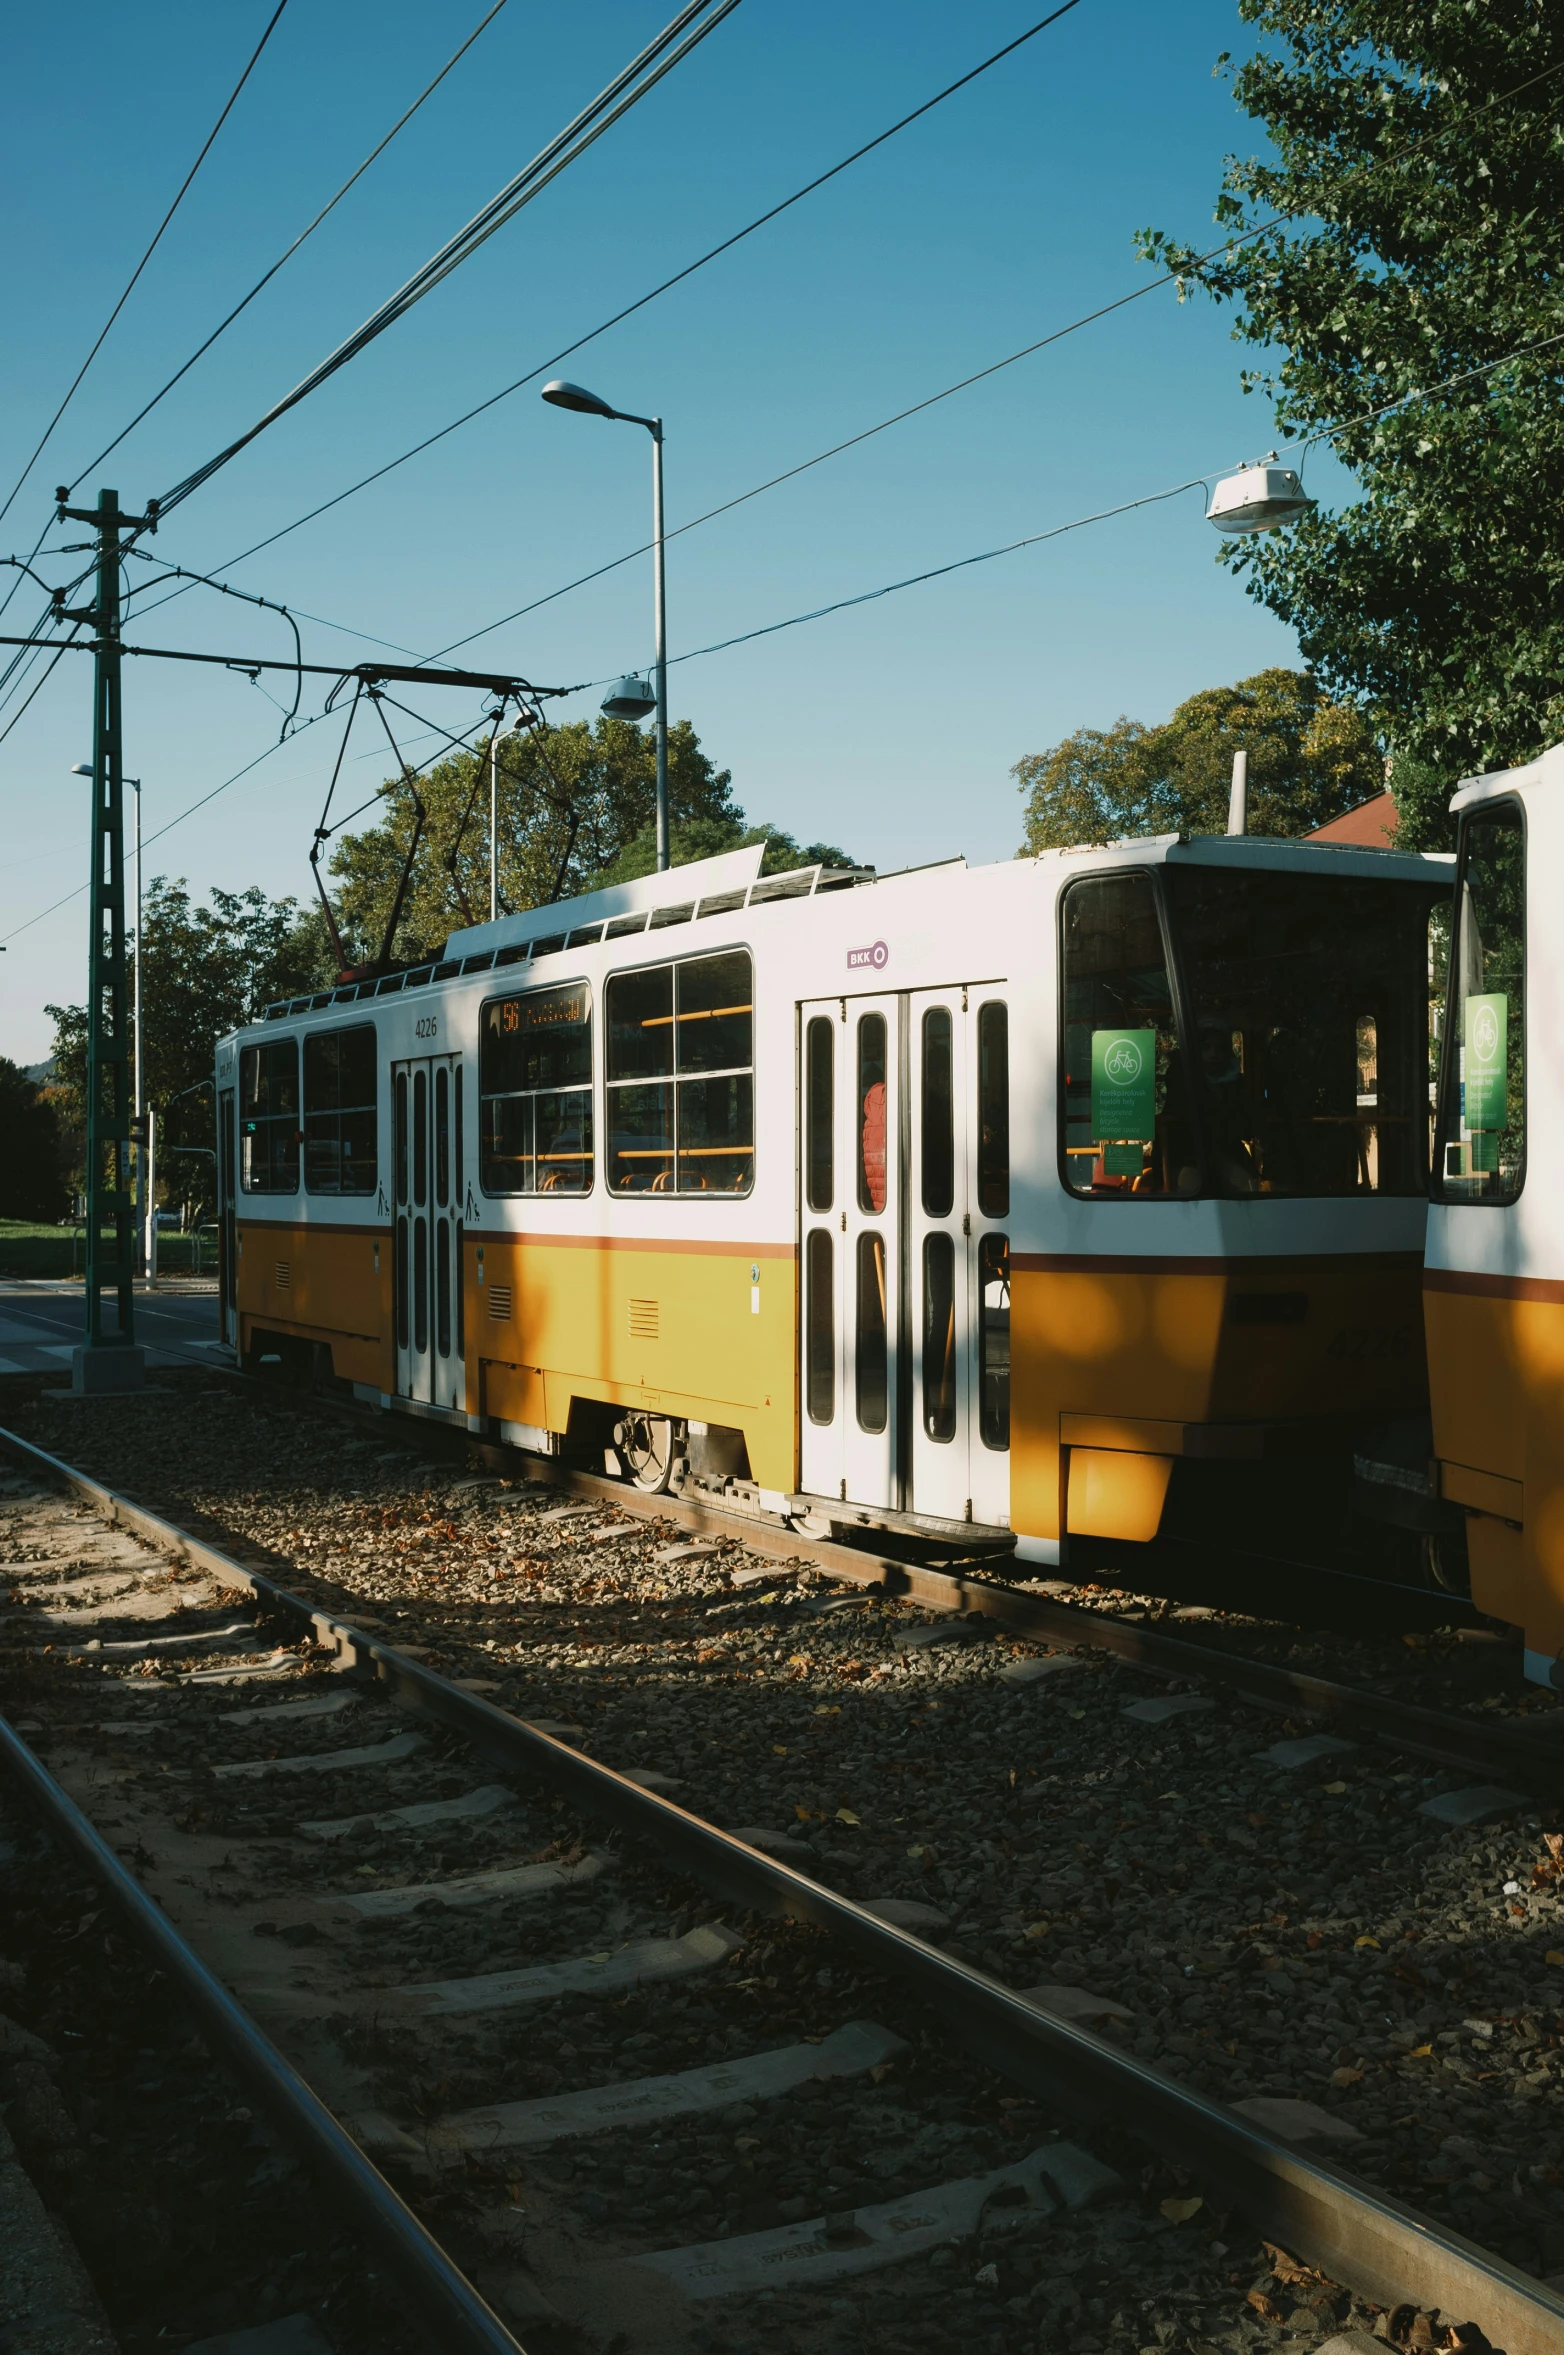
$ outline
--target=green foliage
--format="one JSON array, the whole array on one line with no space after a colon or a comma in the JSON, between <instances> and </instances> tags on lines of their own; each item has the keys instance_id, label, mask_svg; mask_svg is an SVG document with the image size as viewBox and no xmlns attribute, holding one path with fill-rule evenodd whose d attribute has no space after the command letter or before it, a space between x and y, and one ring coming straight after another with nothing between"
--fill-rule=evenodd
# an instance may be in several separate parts
<instances>
[{"instance_id":1,"label":"green foliage","mask_svg":"<svg viewBox=\"0 0 1564 2355\"><path fill-rule=\"evenodd\" d=\"M66 1165L66 1142L59 1107L17 1064L0 1056L0 1218L22 1221L53 1221L64 1217L69 1207Z\"/></svg>"},{"instance_id":2,"label":"green foliage","mask_svg":"<svg viewBox=\"0 0 1564 2355\"><path fill-rule=\"evenodd\" d=\"M1253 834L1304 835L1369 798L1384 787L1384 763L1372 726L1355 705L1331 700L1311 675L1274 667L1230 687L1207 689L1189 698L1158 728L1122 717L1111 730L1080 729L1047 752L1025 756L1012 770L1024 798L1024 853L1161 833L1208 834L1226 831L1233 751L1248 751L1248 823Z\"/></svg>"},{"instance_id":3,"label":"green foliage","mask_svg":"<svg viewBox=\"0 0 1564 2355\"><path fill-rule=\"evenodd\" d=\"M652 735L624 721L603 718L501 739L499 750L499 896L502 910L520 910L655 871L655 751ZM489 772L482 750L441 761L417 782L427 821L391 952L394 958L416 959L437 952L451 931L487 918L489 899ZM767 841L766 871L813 862L853 863L831 846L799 847L792 837L771 826L751 827L733 798L730 771L715 769L687 720L669 730L670 850L676 867L758 840ZM386 813L378 825L342 837L331 862L338 912L349 956L366 963L379 954L413 833L414 811L410 790L394 781L383 787Z\"/></svg>"},{"instance_id":4,"label":"green foliage","mask_svg":"<svg viewBox=\"0 0 1564 2355\"><path fill-rule=\"evenodd\" d=\"M1334 442L1362 495L1339 516L1317 511L1289 530L1228 547L1223 557L1255 597L1296 629L1304 654L1333 690L1370 702L1396 744L1422 766L1409 786L1420 813L1429 770L1445 798L1462 775L1523 760L1564 732L1564 344L1517 359L1519 348L1560 334L1555 288L1564 262L1563 10L1542 0L1238 0L1262 45L1232 76L1235 95L1269 140L1267 157L1228 161L1215 217L1245 243L1209 264L1169 235L1143 232L1142 252L1238 308L1235 338L1267 353L1243 381L1269 397L1284 437L1343 424Z\"/></svg>"},{"instance_id":5,"label":"green foliage","mask_svg":"<svg viewBox=\"0 0 1564 2355\"><path fill-rule=\"evenodd\" d=\"M156 876L144 895L143 1027L146 1099L159 1111L162 1147L210 1144L214 1111L209 1088L191 1093L211 1077L214 1042L221 1034L256 1018L269 1001L326 985L336 977L319 911L300 913L294 899L272 902L256 885L236 894L214 889L209 906L193 907L186 882ZM63 1107L78 1130L85 1124L86 1008L47 1006L55 1025L55 1075ZM171 1155L163 1176L173 1200L205 1198L211 1187L206 1164L174 1159Z\"/></svg>"}]
</instances>

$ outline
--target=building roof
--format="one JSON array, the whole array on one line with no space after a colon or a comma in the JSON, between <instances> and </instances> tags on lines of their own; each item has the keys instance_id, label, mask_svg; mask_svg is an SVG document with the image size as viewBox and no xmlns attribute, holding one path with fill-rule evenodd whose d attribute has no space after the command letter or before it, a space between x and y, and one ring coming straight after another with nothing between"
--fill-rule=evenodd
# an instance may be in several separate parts
<instances>
[{"instance_id":1,"label":"building roof","mask_svg":"<svg viewBox=\"0 0 1564 2355\"><path fill-rule=\"evenodd\" d=\"M1387 791L1380 793L1306 836L1309 841L1379 849L1387 848L1393 841L1397 822L1397 809L1392 795Z\"/></svg>"}]
</instances>

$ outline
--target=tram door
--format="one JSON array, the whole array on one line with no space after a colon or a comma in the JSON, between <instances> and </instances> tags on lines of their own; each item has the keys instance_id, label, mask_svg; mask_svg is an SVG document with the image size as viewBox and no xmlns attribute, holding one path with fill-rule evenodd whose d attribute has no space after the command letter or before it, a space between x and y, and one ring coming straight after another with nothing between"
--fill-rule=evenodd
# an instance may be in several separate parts
<instances>
[{"instance_id":1,"label":"tram door","mask_svg":"<svg viewBox=\"0 0 1564 2355\"><path fill-rule=\"evenodd\" d=\"M463 1312L460 1283L464 1176L462 1165L462 1070L460 1057L439 1055L392 1065L395 1199L394 1270L397 1394L448 1409L465 1405Z\"/></svg>"},{"instance_id":2,"label":"tram door","mask_svg":"<svg viewBox=\"0 0 1564 2355\"><path fill-rule=\"evenodd\" d=\"M999 988L946 990L808 1003L801 1008L802 1487L807 1493L864 1505L1002 1526L1009 1520L1009 1186L1007 1010Z\"/></svg>"}]
</instances>

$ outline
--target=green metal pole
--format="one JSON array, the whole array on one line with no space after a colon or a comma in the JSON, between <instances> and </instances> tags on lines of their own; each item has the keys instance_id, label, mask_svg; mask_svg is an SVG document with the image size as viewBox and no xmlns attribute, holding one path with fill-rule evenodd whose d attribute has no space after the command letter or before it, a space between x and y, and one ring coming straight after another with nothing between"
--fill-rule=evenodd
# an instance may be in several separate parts
<instances>
[{"instance_id":1,"label":"green metal pole","mask_svg":"<svg viewBox=\"0 0 1564 2355\"><path fill-rule=\"evenodd\" d=\"M89 1348L134 1343L134 1268L129 1157L131 1111L123 850L120 600L120 531L124 522L115 490L100 490L95 520L98 535L93 766L92 859L90 884L86 1136L86 1341ZM105 1331L103 1294L110 1289L117 1295L117 1329ZM104 1227L112 1229L112 1247L105 1244Z\"/></svg>"}]
</instances>

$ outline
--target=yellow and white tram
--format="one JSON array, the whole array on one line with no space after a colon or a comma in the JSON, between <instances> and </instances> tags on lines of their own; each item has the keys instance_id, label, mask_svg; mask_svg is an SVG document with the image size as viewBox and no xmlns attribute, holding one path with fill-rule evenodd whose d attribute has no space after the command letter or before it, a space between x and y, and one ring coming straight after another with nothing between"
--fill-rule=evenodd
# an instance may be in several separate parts
<instances>
[{"instance_id":1,"label":"yellow and white tram","mask_svg":"<svg viewBox=\"0 0 1564 2355\"><path fill-rule=\"evenodd\" d=\"M1460 816L1457 886L1424 1284L1435 1472L1439 1494L1465 1511L1473 1601L1524 1631L1526 1674L1564 1690L1564 1229L1556 1189L1564 1178L1564 1083L1557 1052L1564 965L1548 884L1564 860L1564 749L1561 745L1526 766L1467 782L1451 804Z\"/></svg>"},{"instance_id":2,"label":"yellow and white tram","mask_svg":"<svg viewBox=\"0 0 1564 2355\"><path fill-rule=\"evenodd\" d=\"M217 1049L226 1335L244 1356L312 1359L370 1399L660 1484L686 1479L806 1528L881 1526L1008 1545L1030 1563L1084 1563L1101 1543L1145 1542L1225 1495L1285 1525L1300 1499L1345 1492L1359 1422L1427 1412L1419 1303L1427 1197L1429 912L1450 897L1448 861L1241 836L1146 840L968 869L961 861L890 876L812 869L762 879L757 847L455 933L440 961L278 1005Z\"/></svg>"}]
</instances>

